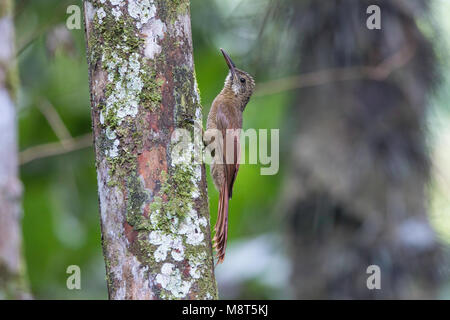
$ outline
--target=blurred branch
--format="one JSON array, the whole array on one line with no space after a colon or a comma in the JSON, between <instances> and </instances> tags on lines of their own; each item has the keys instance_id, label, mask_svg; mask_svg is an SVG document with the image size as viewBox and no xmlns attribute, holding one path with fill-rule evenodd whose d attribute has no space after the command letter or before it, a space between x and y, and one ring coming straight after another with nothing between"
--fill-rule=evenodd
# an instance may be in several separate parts
<instances>
[{"instance_id":1,"label":"blurred branch","mask_svg":"<svg viewBox=\"0 0 450 320\"><path fill-rule=\"evenodd\" d=\"M72 137L69 131L56 110L52 104L48 100L44 99L42 103L37 106L41 112L45 117L48 122L58 138L61 142L70 140Z\"/></svg>"},{"instance_id":2,"label":"blurred branch","mask_svg":"<svg viewBox=\"0 0 450 320\"><path fill-rule=\"evenodd\" d=\"M302 74L295 76L269 81L258 85L256 89L255 96L264 96L300 88L321 85L333 82L363 79L368 79L380 81L385 79L394 71L404 66L411 60L415 53L416 47L412 45L406 45L394 54L375 66L363 66L336 68L317 71Z\"/></svg>"},{"instance_id":3,"label":"blurred branch","mask_svg":"<svg viewBox=\"0 0 450 320\"><path fill-rule=\"evenodd\" d=\"M62 140L58 142L39 145L31 147L20 152L19 156L20 160L20 166L30 162L34 160L67 153L89 147L92 145L92 134L90 133L75 138L71 138Z\"/></svg>"},{"instance_id":4,"label":"blurred branch","mask_svg":"<svg viewBox=\"0 0 450 320\"><path fill-rule=\"evenodd\" d=\"M74 138L72 136L53 105L46 99L43 99L41 104L37 106L46 119L58 138L59 142L50 143L34 146L24 150L19 155L20 161L20 165L23 165L34 160L67 153L89 147L92 145L92 134L87 134Z\"/></svg>"}]
</instances>

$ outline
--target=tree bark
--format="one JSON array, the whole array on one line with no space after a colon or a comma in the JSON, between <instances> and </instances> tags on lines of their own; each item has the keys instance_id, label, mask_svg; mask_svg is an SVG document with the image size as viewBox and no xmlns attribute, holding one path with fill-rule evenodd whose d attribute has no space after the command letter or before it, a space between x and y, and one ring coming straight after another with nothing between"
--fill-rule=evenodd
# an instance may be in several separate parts
<instances>
[{"instance_id":1,"label":"tree bark","mask_svg":"<svg viewBox=\"0 0 450 320\"><path fill-rule=\"evenodd\" d=\"M425 190L429 170L424 131L426 115L427 97L435 80L435 58L431 44L415 23L419 14L427 14L426 1L345 1L305 1L294 6L294 30L299 30L298 41L301 45L301 72L377 65L393 56L400 57L389 62L400 65L390 74L381 75L378 79L368 79L328 82L324 85L298 90L291 115L296 115L292 147L290 175L286 183L286 210L289 216L288 232L294 268L292 278L297 298L434 298L440 282L440 246L427 218ZM381 30L369 30L366 26L366 10L372 3L381 6ZM381 288L370 290L367 286L367 268L371 265L380 266Z\"/></svg>"},{"instance_id":2,"label":"tree bark","mask_svg":"<svg viewBox=\"0 0 450 320\"><path fill-rule=\"evenodd\" d=\"M0 116L0 145L2 149L2 155L0 159L0 299L19 299L28 298L27 289L24 273L25 269L21 253L21 202L22 187L18 175L18 160L16 115L14 103L14 99L17 80L17 74L14 45L14 28L12 10L12 1L6 0L0 0L0 7Z\"/></svg>"},{"instance_id":3,"label":"tree bark","mask_svg":"<svg viewBox=\"0 0 450 320\"><path fill-rule=\"evenodd\" d=\"M181 160L172 155L175 143L170 139L177 128L193 129L186 119L201 121L201 108L194 70L189 7L189 1L148 1L126 0L108 1L84 1L84 10L91 93L92 117L97 170L103 247L110 299L212 299L217 297L212 254L205 172L203 164Z\"/></svg>"}]
</instances>

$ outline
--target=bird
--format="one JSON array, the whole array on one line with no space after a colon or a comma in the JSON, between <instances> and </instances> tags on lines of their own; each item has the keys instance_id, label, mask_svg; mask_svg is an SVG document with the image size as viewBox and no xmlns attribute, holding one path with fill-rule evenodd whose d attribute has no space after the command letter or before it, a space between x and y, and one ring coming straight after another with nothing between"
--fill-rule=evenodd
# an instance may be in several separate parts
<instances>
[{"instance_id":1,"label":"bird","mask_svg":"<svg viewBox=\"0 0 450 320\"><path fill-rule=\"evenodd\" d=\"M240 141L239 133L242 128L243 118L243 113L255 88L255 82L252 76L248 73L237 68L228 54L221 48L222 53L229 70L223 88L213 101L207 119L206 132L213 130L220 133L222 139L218 139L210 167L210 173L216 189L219 191L219 198L217 218L216 224L214 229L215 233L213 241L217 259L216 266L224 261L227 242L229 201L232 196L233 186L239 169L240 157ZM227 146L231 147L227 151Z\"/></svg>"}]
</instances>

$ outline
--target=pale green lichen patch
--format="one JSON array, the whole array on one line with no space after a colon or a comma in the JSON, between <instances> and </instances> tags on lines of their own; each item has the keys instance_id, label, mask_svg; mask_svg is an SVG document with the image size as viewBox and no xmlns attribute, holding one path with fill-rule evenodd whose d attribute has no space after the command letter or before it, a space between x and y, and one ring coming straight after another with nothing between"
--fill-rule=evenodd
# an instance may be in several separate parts
<instances>
[{"instance_id":1,"label":"pale green lichen patch","mask_svg":"<svg viewBox=\"0 0 450 320\"><path fill-rule=\"evenodd\" d=\"M153 17L154 17L156 12L156 8L152 1L146 0L128 0L128 12L130 16L134 18L137 21L135 26L139 29L145 24Z\"/></svg>"},{"instance_id":2,"label":"pale green lichen patch","mask_svg":"<svg viewBox=\"0 0 450 320\"><path fill-rule=\"evenodd\" d=\"M154 230L149 233L149 242L157 248L154 252L154 261L163 261L160 272L157 276L156 280L163 288L162 294L167 298L182 298L189 292L189 288L195 284L200 287L200 282L207 281L207 275L210 271L211 266L206 253L208 243L206 238L208 222L206 218L195 209L194 199L199 197L199 185L201 178L201 165L193 163L193 158L186 157L186 153L179 157L172 157L171 170L173 171L171 184L163 184L161 191L165 194L172 193L169 201L161 203L161 207L151 212L150 219L152 224L160 225L162 220L168 221L169 230ZM207 290L200 291L196 298L205 298ZM171 266L170 270L163 270L168 262ZM175 263L186 261L189 267L187 269L184 264ZM173 194L174 186L177 194Z\"/></svg>"},{"instance_id":3,"label":"pale green lichen patch","mask_svg":"<svg viewBox=\"0 0 450 320\"><path fill-rule=\"evenodd\" d=\"M166 26L159 18L154 18L142 28L141 32L145 37L145 48L144 53L147 58L152 59L161 54L162 50L161 42L164 38L165 34L167 30Z\"/></svg>"},{"instance_id":4,"label":"pale green lichen patch","mask_svg":"<svg viewBox=\"0 0 450 320\"><path fill-rule=\"evenodd\" d=\"M198 185L201 178L201 170L199 174L196 166L186 163L177 162L169 168L170 175L163 174L160 191L149 206L150 211L148 219L139 214L133 222L135 230L148 230L147 238L141 238L140 244L143 251L142 256L146 257L148 263L155 270L159 270L155 280L161 287L161 297L167 299L174 299L185 298L191 287L209 287L206 283L202 285L202 281L212 281L208 278L212 265L206 253L208 242L206 238L208 223L207 219L195 209L195 203L192 199L192 192L199 192ZM198 290L198 298L205 299L207 291L210 295L215 295L214 290ZM171 266L170 271L167 264Z\"/></svg>"},{"instance_id":5,"label":"pale green lichen patch","mask_svg":"<svg viewBox=\"0 0 450 320\"><path fill-rule=\"evenodd\" d=\"M135 156L127 155L133 148L133 141L121 144L123 138L133 137L135 147L140 144L141 136L136 127L136 119L138 115L140 105L153 111L161 103L161 80L156 78L156 73L141 52L144 41L139 35L135 20L121 12L124 10L131 10L137 3L128 2L128 8L125 1L111 1L112 7L105 5L106 1L98 0L94 2L95 12L93 26L93 36L89 37L89 45L92 63L100 62L107 75L106 89L104 93L104 98L98 108L100 113L99 119L102 126L106 132L105 136L107 141L100 141L100 147L108 158L112 173L118 172L117 161L109 161L119 157L128 160L135 160ZM132 146L128 151L121 146Z\"/></svg>"},{"instance_id":6,"label":"pale green lichen patch","mask_svg":"<svg viewBox=\"0 0 450 320\"><path fill-rule=\"evenodd\" d=\"M102 62L108 74L108 83L110 90L106 99L106 105L105 109L101 111L100 119L108 119L115 117L114 126L120 125L125 118L129 116L133 118L137 115L141 92L144 85L144 82L142 78L143 72L141 68L140 57L138 53L131 53L127 61L118 56L117 52L113 52L109 57L104 53L102 57ZM125 52L129 51L128 47L124 46L120 48ZM100 121L103 126L105 122Z\"/></svg>"}]
</instances>

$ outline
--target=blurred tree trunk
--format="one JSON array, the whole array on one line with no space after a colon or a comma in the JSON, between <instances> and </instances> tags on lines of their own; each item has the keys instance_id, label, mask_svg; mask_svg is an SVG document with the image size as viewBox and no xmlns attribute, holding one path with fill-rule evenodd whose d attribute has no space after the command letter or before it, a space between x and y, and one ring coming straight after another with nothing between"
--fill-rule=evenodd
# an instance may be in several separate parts
<instances>
[{"instance_id":1,"label":"blurred tree trunk","mask_svg":"<svg viewBox=\"0 0 450 320\"><path fill-rule=\"evenodd\" d=\"M0 299L20 299L29 298L25 279L24 264L21 253L21 238L22 234L20 221L21 217L21 207L20 203L22 190L21 182L18 177L18 159L17 140L16 113L14 105L14 101L17 79L17 74L14 45L14 28L12 10L13 2L8 0L0 0L0 119L0 145L2 149L2 155L0 159Z\"/></svg>"},{"instance_id":2,"label":"blurred tree trunk","mask_svg":"<svg viewBox=\"0 0 450 320\"><path fill-rule=\"evenodd\" d=\"M332 0L326 1L295 1L293 19L301 54L300 72L310 72L335 68L349 68L359 66L375 66L385 61L386 70L392 67L392 72L374 74L372 78L361 73L360 79L328 82L322 85L297 90L295 107L295 132L292 145L290 176L286 184L286 203L289 216L289 233L293 263L293 280L296 296L302 298L434 298L439 281L439 245L427 219L425 190L429 170L424 129L427 98L435 78L435 58L430 42L416 25L418 16L427 14L427 1L372 1ZM366 26L366 8L373 3L381 7L381 30L369 30ZM381 273L381 290L368 290L366 283L369 275L366 270L369 265L379 265Z\"/></svg>"},{"instance_id":3,"label":"blurred tree trunk","mask_svg":"<svg viewBox=\"0 0 450 320\"><path fill-rule=\"evenodd\" d=\"M175 142L170 139L176 128L193 129L186 119L201 120L201 109L194 71L189 5L189 1L143 1L129 0L120 2L84 1L84 10L91 93L92 116L95 147L103 245L110 299L212 299L217 297L212 254L205 172L204 165L181 160L172 155Z\"/></svg>"}]
</instances>

